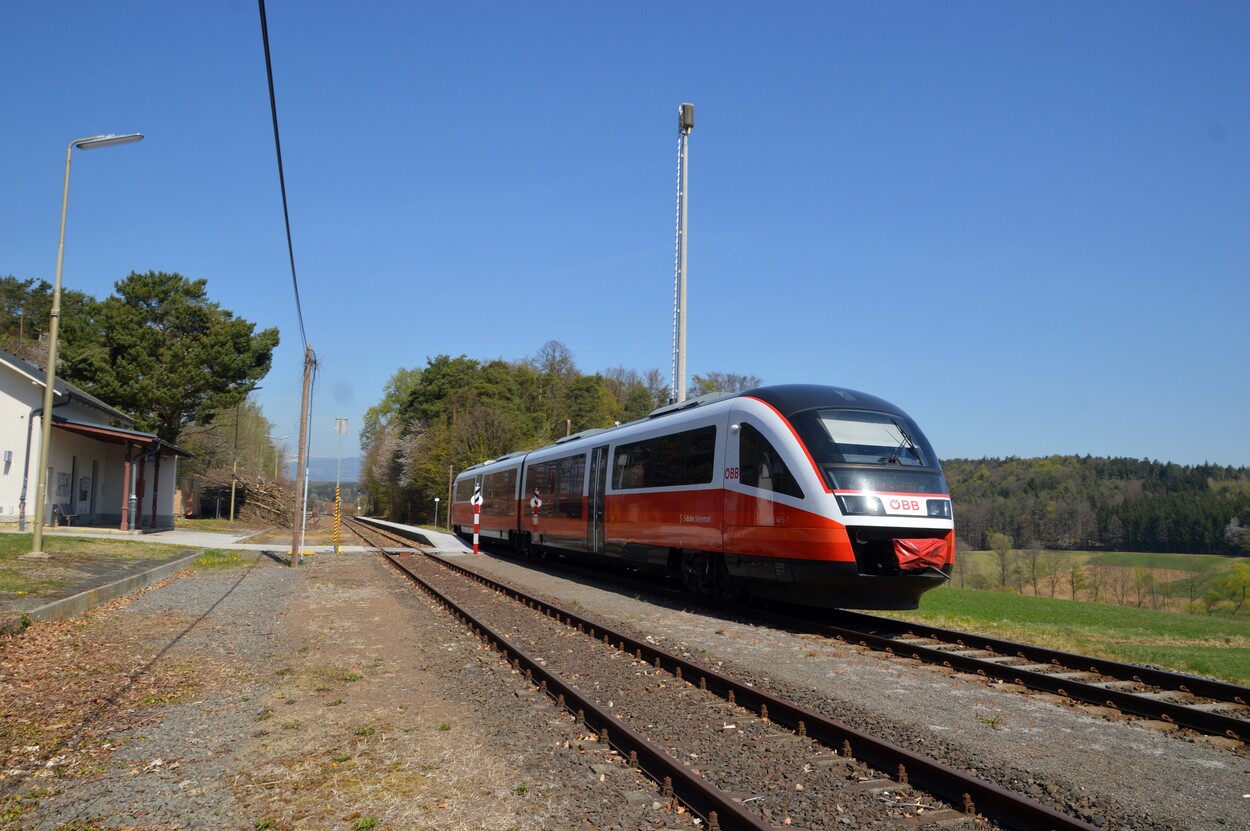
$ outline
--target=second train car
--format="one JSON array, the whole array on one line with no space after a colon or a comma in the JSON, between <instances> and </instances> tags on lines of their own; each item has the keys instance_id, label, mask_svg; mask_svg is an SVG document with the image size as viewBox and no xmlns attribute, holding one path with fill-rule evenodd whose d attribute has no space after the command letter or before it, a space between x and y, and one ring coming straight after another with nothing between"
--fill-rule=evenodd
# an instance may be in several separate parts
<instances>
[{"instance_id":1,"label":"second train car","mask_svg":"<svg viewBox=\"0 0 1250 831\"><path fill-rule=\"evenodd\" d=\"M473 494L480 493L480 534L484 539L505 542L524 554L558 554L612 561L678 578L692 591L728 596L745 595L819 607L878 609L915 609L922 594L948 580L954 559L955 533L949 490L938 459L921 430L903 410L875 396L842 388L811 385L778 385L671 405L627 425L577 434L537 450L510 454L464 471L456 478L451 515L454 531L465 536L473 530Z\"/></svg>"}]
</instances>

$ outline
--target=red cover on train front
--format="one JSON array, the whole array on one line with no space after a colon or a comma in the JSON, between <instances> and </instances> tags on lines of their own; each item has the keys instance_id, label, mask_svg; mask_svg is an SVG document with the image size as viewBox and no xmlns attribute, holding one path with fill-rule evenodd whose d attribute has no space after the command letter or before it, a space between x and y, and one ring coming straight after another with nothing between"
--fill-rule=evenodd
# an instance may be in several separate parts
<instances>
[{"instance_id":1,"label":"red cover on train front","mask_svg":"<svg viewBox=\"0 0 1250 831\"><path fill-rule=\"evenodd\" d=\"M898 560L899 566L902 570L920 570L930 567L940 569L946 562L946 541L941 539L894 539L894 549Z\"/></svg>"}]
</instances>

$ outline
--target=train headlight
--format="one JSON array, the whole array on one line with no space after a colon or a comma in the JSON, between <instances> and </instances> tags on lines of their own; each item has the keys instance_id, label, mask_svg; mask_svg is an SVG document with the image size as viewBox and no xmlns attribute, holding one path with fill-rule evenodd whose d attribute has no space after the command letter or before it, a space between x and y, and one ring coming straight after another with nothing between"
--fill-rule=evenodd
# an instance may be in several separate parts
<instances>
[{"instance_id":1,"label":"train headlight","mask_svg":"<svg viewBox=\"0 0 1250 831\"><path fill-rule=\"evenodd\" d=\"M951 502L946 499L927 499L927 513L929 518L936 518L951 519Z\"/></svg>"},{"instance_id":2,"label":"train headlight","mask_svg":"<svg viewBox=\"0 0 1250 831\"><path fill-rule=\"evenodd\" d=\"M839 495L837 499L844 514L851 515L885 515L885 510L881 501L877 496L859 495Z\"/></svg>"}]
</instances>

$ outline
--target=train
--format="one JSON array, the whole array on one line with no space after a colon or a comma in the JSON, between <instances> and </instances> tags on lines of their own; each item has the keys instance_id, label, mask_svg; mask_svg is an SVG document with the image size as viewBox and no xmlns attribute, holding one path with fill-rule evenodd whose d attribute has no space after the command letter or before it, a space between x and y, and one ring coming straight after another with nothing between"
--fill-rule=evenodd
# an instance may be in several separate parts
<instances>
[{"instance_id":1,"label":"train","mask_svg":"<svg viewBox=\"0 0 1250 831\"><path fill-rule=\"evenodd\" d=\"M950 492L940 462L922 431L902 409L873 395L833 386L795 384L763 386L737 393L707 396L661 407L644 418L614 427L579 432L540 449L511 453L464 470L455 479L451 509L454 533L506 545L525 556L560 556L621 564L642 572L677 580L690 591L727 598L752 598L814 607L895 610L917 608L921 594L949 580L955 554L955 529Z\"/></svg>"}]
</instances>

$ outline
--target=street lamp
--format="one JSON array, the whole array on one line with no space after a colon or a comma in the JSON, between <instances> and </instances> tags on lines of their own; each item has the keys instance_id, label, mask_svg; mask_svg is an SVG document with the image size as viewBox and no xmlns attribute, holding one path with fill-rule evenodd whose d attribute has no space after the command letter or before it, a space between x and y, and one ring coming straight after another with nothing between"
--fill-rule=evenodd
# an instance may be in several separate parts
<instances>
[{"instance_id":1,"label":"street lamp","mask_svg":"<svg viewBox=\"0 0 1250 831\"><path fill-rule=\"evenodd\" d=\"M434 497L435 508L434 519L434 527L437 528L438 527L438 523L439 507L440 497Z\"/></svg>"},{"instance_id":2,"label":"street lamp","mask_svg":"<svg viewBox=\"0 0 1250 831\"><path fill-rule=\"evenodd\" d=\"M274 479L280 481L279 468L281 463L285 458L285 444L279 448L275 445L275 472ZM291 435L284 435L280 436L268 435L267 438L272 441L283 441L292 437Z\"/></svg>"},{"instance_id":3,"label":"street lamp","mask_svg":"<svg viewBox=\"0 0 1250 831\"><path fill-rule=\"evenodd\" d=\"M74 140L67 146L63 197L54 288L50 318L48 360L45 372L45 385L41 423L41 437L39 465L36 471L37 478L35 519L33 529L32 554L43 555L42 546L44 522L44 509L47 502L47 474L51 437L51 418L54 400L55 371L57 358L64 246L72 151L75 147L86 150L140 141L144 135L136 133L123 135L103 135Z\"/></svg>"}]
</instances>

